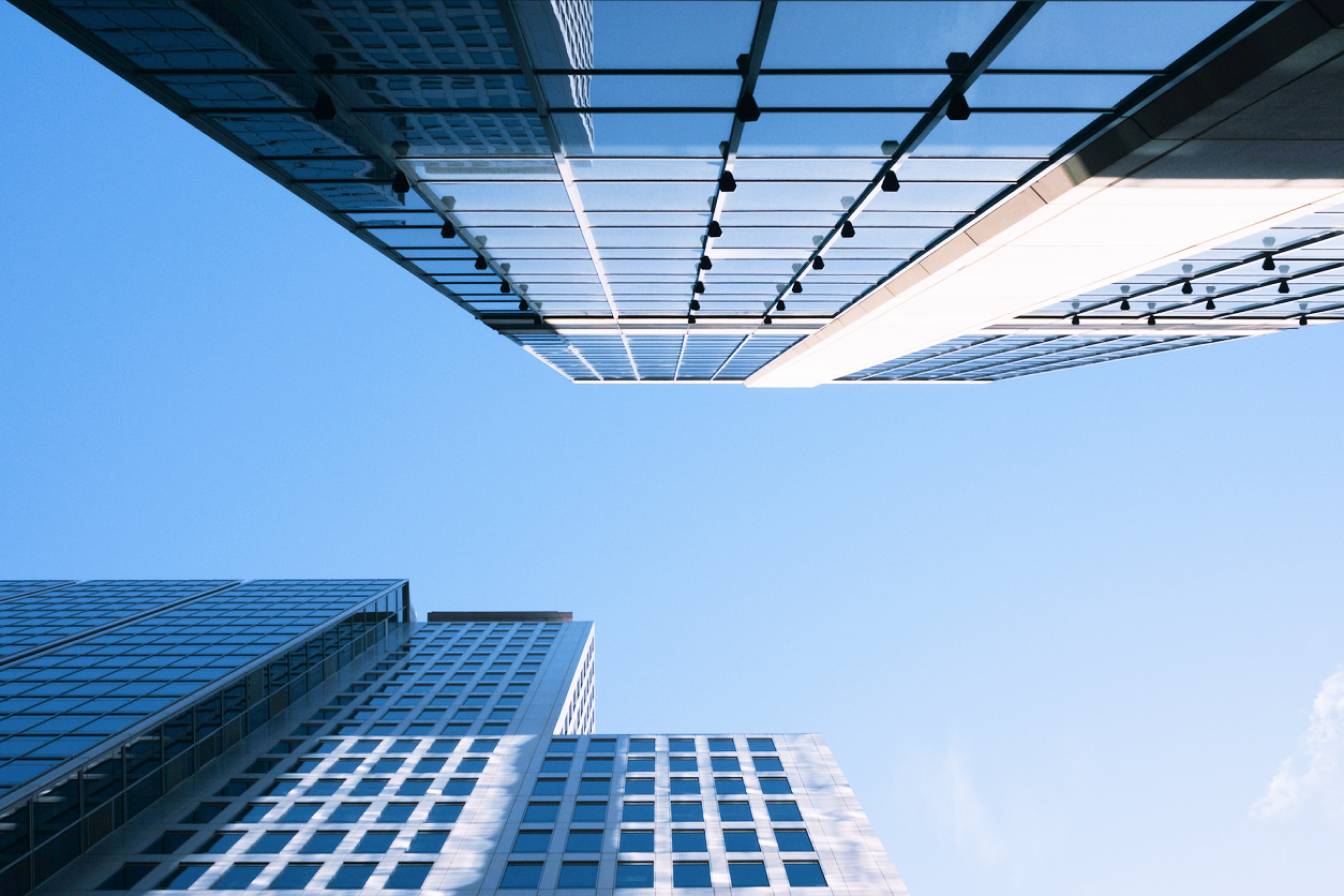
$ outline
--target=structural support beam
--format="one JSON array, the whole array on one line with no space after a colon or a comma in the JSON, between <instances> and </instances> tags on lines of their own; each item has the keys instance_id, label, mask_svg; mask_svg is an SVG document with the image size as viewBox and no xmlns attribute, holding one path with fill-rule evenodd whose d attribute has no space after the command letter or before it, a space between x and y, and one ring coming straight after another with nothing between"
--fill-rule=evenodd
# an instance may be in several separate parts
<instances>
[{"instance_id":1,"label":"structural support beam","mask_svg":"<svg viewBox=\"0 0 1344 896\"><path fill-rule=\"evenodd\" d=\"M1344 201L1344 113L1333 99L1344 93L1344 32L1306 3L1291 7L1126 118L1119 120L1075 155L1048 170L865 296L823 329L791 348L748 379L748 386L809 387L1013 319L1031 311Z\"/></svg>"}]
</instances>

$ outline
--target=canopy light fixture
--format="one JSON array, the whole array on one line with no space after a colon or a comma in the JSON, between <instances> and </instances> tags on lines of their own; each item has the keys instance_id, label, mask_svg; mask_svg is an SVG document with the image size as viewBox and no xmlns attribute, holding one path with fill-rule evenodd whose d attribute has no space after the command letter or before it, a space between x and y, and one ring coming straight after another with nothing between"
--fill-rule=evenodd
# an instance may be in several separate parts
<instances>
[{"instance_id":1,"label":"canopy light fixture","mask_svg":"<svg viewBox=\"0 0 1344 896\"><path fill-rule=\"evenodd\" d=\"M314 118L319 121L328 121L333 120L336 116L336 109L333 101L329 94L324 91L319 91L316 97L313 109Z\"/></svg>"},{"instance_id":2,"label":"canopy light fixture","mask_svg":"<svg viewBox=\"0 0 1344 896\"><path fill-rule=\"evenodd\" d=\"M528 304L526 298L519 300L518 307L518 311L528 311Z\"/></svg>"},{"instance_id":3,"label":"canopy light fixture","mask_svg":"<svg viewBox=\"0 0 1344 896\"><path fill-rule=\"evenodd\" d=\"M959 92L952 95L949 101L946 115L949 120L958 121L963 121L969 119L971 112L970 108L963 94Z\"/></svg>"},{"instance_id":4,"label":"canopy light fixture","mask_svg":"<svg viewBox=\"0 0 1344 896\"><path fill-rule=\"evenodd\" d=\"M782 298L776 300L775 305L775 310L781 312L786 310L786 304Z\"/></svg>"},{"instance_id":5,"label":"canopy light fixture","mask_svg":"<svg viewBox=\"0 0 1344 896\"><path fill-rule=\"evenodd\" d=\"M1192 284L1188 279L1182 283L1181 292L1184 295L1192 295L1194 290Z\"/></svg>"},{"instance_id":6,"label":"canopy light fixture","mask_svg":"<svg viewBox=\"0 0 1344 896\"><path fill-rule=\"evenodd\" d=\"M711 259L706 255L701 255L699 263L699 270L710 270L713 266Z\"/></svg>"},{"instance_id":7,"label":"canopy light fixture","mask_svg":"<svg viewBox=\"0 0 1344 896\"><path fill-rule=\"evenodd\" d=\"M736 181L731 171L726 170L721 173L719 180L719 188L721 192L734 192L737 187Z\"/></svg>"},{"instance_id":8,"label":"canopy light fixture","mask_svg":"<svg viewBox=\"0 0 1344 896\"><path fill-rule=\"evenodd\" d=\"M705 285L703 282L697 280L693 285L693 293L699 294L703 294L706 290Z\"/></svg>"},{"instance_id":9,"label":"canopy light fixture","mask_svg":"<svg viewBox=\"0 0 1344 896\"><path fill-rule=\"evenodd\" d=\"M1152 326L1156 326L1156 319L1154 314L1150 313L1147 318L1147 325Z\"/></svg>"},{"instance_id":10,"label":"canopy light fixture","mask_svg":"<svg viewBox=\"0 0 1344 896\"><path fill-rule=\"evenodd\" d=\"M482 255L478 253L476 256L474 263L474 268L477 270L485 270L488 266L486 261Z\"/></svg>"},{"instance_id":11,"label":"canopy light fixture","mask_svg":"<svg viewBox=\"0 0 1344 896\"><path fill-rule=\"evenodd\" d=\"M698 299L692 298L689 305L691 311L699 311L701 308L701 304Z\"/></svg>"},{"instance_id":12,"label":"canopy light fixture","mask_svg":"<svg viewBox=\"0 0 1344 896\"><path fill-rule=\"evenodd\" d=\"M687 323L692 325L696 323L696 319L694 315L688 314L687 319Z\"/></svg>"},{"instance_id":13,"label":"canopy light fixture","mask_svg":"<svg viewBox=\"0 0 1344 896\"><path fill-rule=\"evenodd\" d=\"M1298 321L1299 326L1306 326L1308 323L1308 319L1306 314L1300 314Z\"/></svg>"},{"instance_id":14,"label":"canopy light fixture","mask_svg":"<svg viewBox=\"0 0 1344 896\"><path fill-rule=\"evenodd\" d=\"M738 119L745 123L754 122L758 120L762 112L751 94L744 92L740 97L735 108L735 114Z\"/></svg>"},{"instance_id":15,"label":"canopy light fixture","mask_svg":"<svg viewBox=\"0 0 1344 896\"><path fill-rule=\"evenodd\" d=\"M447 239L451 239L455 237L457 232L453 223L449 220L445 220L441 228L440 233L441 237Z\"/></svg>"},{"instance_id":16,"label":"canopy light fixture","mask_svg":"<svg viewBox=\"0 0 1344 896\"><path fill-rule=\"evenodd\" d=\"M800 282L795 280L791 286L791 292L795 294L799 294L803 292L803 288Z\"/></svg>"},{"instance_id":17,"label":"canopy light fixture","mask_svg":"<svg viewBox=\"0 0 1344 896\"><path fill-rule=\"evenodd\" d=\"M708 237L715 238L721 237L723 232L720 224L715 220L710 220L708 227Z\"/></svg>"},{"instance_id":18,"label":"canopy light fixture","mask_svg":"<svg viewBox=\"0 0 1344 896\"><path fill-rule=\"evenodd\" d=\"M392 180L392 188L393 192L402 197L410 191L410 185L407 177L403 171L397 169Z\"/></svg>"},{"instance_id":19,"label":"canopy light fixture","mask_svg":"<svg viewBox=\"0 0 1344 896\"><path fill-rule=\"evenodd\" d=\"M852 223L848 220L843 222L841 229L841 238L853 238L855 235L855 229Z\"/></svg>"},{"instance_id":20,"label":"canopy light fixture","mask_svg":"<svg viewBox=\"0 0 1344 896\"><path fill-rule=\"evenodd\" d=\"M1269 254L1266 254L1263 259L1261 266L1262 270L1267 271L1275 271L1276 265L1273 256Z\"/></svg>"},{"instance_id":21,"label":"canopy light fixture","mask_svg":"<svg viewBox=\"0 0 1344 896\"><path fill-rule=\"evenodd\" d=\"M821 256L817 256L813 258L811 265L812 269L817 270L821 270L825 268L825 263Z\"/></svg>"},{"instance_id":22,"label":"canopy light fixture","mask_svg":"<svg viewBox=\"0 0 1344 896\"><path fill-rule=\"evenodd\" d=\"M880 188L882 192L894 193L899 191L900 187L900 183L898 178L894 171L889 170L882 176Z\"/></svg>"},{"instance_id":23,"label":"canopy light fixture","mask_svg":"<svg viewBox=\"0 0 1344 896\"><path fill-rule=\"evenodd\" d=\"M1290 290L1287 278L1279 280L1277 291L1280 294L1288 294Z\"/></svg>"},{"instance_id":24,"label":"canopy light fixture","mask_svg":"<svg viewBox=\"0 0 1344 896\"><path fill-rule=\"evenodd\" d=\"M1128 298L1122 298L1120 305L1120 310L1124 311L1128 311L1132 308L1128 299Z\"/></svg>"},{"instance_id":25,"label":"canopy light fixture","mask_svg":"<svg viewBox=\"0 0 1344 896\"><path fill-rule=\"evenodd\" d=\"M1204 306L1205 310L1211 311L1215 310L1216 306L1213 298L1208 298Z\"/></svg>"},{"instance_id":26,"label":"canopy light fixture","mask_svg":"<svg viewBox=\"0 0 1344 896\"><path fill-rule=\"evenodd\" d=\"M773 321L772 317L768 314L764 316L763 323L766 325L772 325Z\"/></svg>"},{"instance_id":27,"label":"canopy light fixture","mask_svg":"<svg viewBox=\"0 0 1344 896\"><path fill-rule=\"evenodd\" d=\"M1074 326L1078 326L1080 323L1080 316L1076 313L1071 316L1071 324Z\"/></svg>"},{"instance_id":28,"label":"canopy light fixture","mask_svg":"<svg viewBox=\"0 0 1344 896\"><path fill-rule=\"evenodd\" d=\"M511 288L507 280L501 280L499 288L499 292L502 294L506 294L511 292Z\"/></svg>"}]
</instances>

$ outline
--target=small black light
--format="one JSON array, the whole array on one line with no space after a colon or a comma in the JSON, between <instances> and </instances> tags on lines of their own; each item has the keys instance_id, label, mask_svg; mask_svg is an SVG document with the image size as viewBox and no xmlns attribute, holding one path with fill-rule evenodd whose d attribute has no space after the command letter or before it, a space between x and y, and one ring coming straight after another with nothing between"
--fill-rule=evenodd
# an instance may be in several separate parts
<instances>
[{"instance_id":1,"label":"small black light","mask_svg":"<svg viewBox=\"0 0 1344 896\"><path fill-rule=\"evenodd\" d=\"M456 235L456 229L453 223L449 220L445 220L441 228L440 233L441 237L448 239L453 239Z\"/></svg>"},{"instance_id":2,"label":"small black light","mask_svg":"<svg viewBox=\"0 0 1344 896\"><path fill-rule=\"evenodd\" d=\"M403 171L397 170L394 175L392 182L392 189L394 193L403 196L410 190L410 185L406 175Z\"/></svg>"},{"instance_id":3,"label":"small black light","mask_svg":"<svg viewBox=\"0 0 1344 896\"><path fill-rule=\"evenodd\" d=\"M894 193L899 191L900 187L900 183L894 171L889 170L882 176L880 188L882 192Z\"/></svg>"},{"instance_id":4,"label":"small black light","mask_svg":"<svg viewBox=\"0 0 1344 896\"><path fill-rule=\"evenodd\" d=\"M1124 311L1128 311L1132 308L1128 299L1128 298L1122 298L1120 305L1120 310Z\"/></svg>"},{"instance_id":5,"label":"small black light","mask_svg":"<svg viewBox=\"0 0 1344 896\"><path fill-rule=\"evenodd\" d=\"M518 306L518 311L528 311L528 304L526 299L520 299Z\"/></svg>"},{"instance_id":6,"label":"small black light","mask_svg":"<svg viewBox=\"0 0 1344 896\"><path fill-rule=\"evenodd\" d=\"M743 93L739 99L735 109L735 113L738 119L744 122L753 122L758 120L761 116L761 112L759 107L751 94L747 93Z\"/></svg>"},{"instance_id":7,"label":"small black light","mask_svg":"<svg viewBox=\"0 0 1344 896\"><path fill-rule=\"evenodd\" d=\"M696 323L696 319L694 315L689 315L688 313L687 319L687 323L692 325Z\"/></svg>"},{"instance_id":8,"label":"small black light","mask_svg":"<svg viewBox=\"0 0 1344 896\"><path fill-rule=\"evenodd\" d=\"M488 266L486 261L482 255L477 254L474 264L475 270L485 270Z\"/></svg>"},{"instance_id":9,"label":"small black light","mask_svg":"<svg viewBox=\"0 0 1344 896\"><path fill-rule=\"evenodd\" d=\"M795 294L799 294L803 292L803 288L800 281L794 281L791 287L791 292Z\"/></svg>"},{"instance_id":10,"label":"small black light","mask_svg":"<svg viewBox=\"0 0 1344 896\"><path fill-rule=\"evenodd\" d=\"M1288 294L1290 291L1288 281L1287 279L1281 279L1278 284L1277 292L1280 294Z\"/></svg>"},{"instance_id":11,"label":"small black light","mask_svg":"<svg viewBox=\"0 0 1344 896\"><path fill-rule=\"evenodd\" d=\"M1266 254L1263 259L1261 267L1265 271L1274 271L1276 266L1272 255Z\"/></svg>"},{"instance_id":12,"label":"small black light","mask_svg":"<svg viewBox=\"0 0 1344 896\"><path fill-rule=\"evenodd\" d=\"M773 320L771 316L767 314L762 321L766 325L773 325Z\"/></svg>"},{"instance_id":13,"label":"small black light","mask_svg":"<svg viewBox=\"0 0 1344 896\"><path fill-rule=\"evenodd\" d=\"M813 258L811 265L812 269L817 270L822 270L825 266L825 262L819 255Z\"/></svg>"},{"instance_id":14,"label":"small black light","mask_svg":"<svg viewBox=\"0 0 1344 896\"><path fill-rule=\"evenodd\" d=\"M721 192L734 192L737 187L736 181L731 171L726 170L720 175L719 182L719 188Z\"/></svg>"},{"instance_id":15,"label":"small black light","mask_svg":"<svg viewBox=\"0 0 1344 896\"><path fill-rule=\"evenodd\" d=\"M782 312L786 310L786 304L782 298L776 300L775 306L775 310Z\"/></svg>"},{"instance_id":16,"label":"small black light","mask_svg":"<svg viewBox=\"0 0 1344 896\"><path fill-rule=\"evenodd\" d=\"M1071 324L1074 326L1078 326L1080 323L1080 319L1079 315L1075 313L1071 318Z\"/></svg>"},{"instance_id":17,"label":"small black light","mask_svg":"<svg viewBox=\"0 0 1344 896\"><path fill-rule=\"evenodd\" d=\"M511 292L511 287L507 280L501 280L499 288L499 292L502 294L506 294Z\"/></svg>"},{"instance_id":18,"label":"small black light","mask_svg":"<svg viewBox=\"0 0 1344 896\"><path fill-rule=\"evenodd\" d=\"M1192 283L1188 280L1183 282L1181 289L1181 293L1184 295L1190 295L1194 292Z\"/></svg>"},{"instance_id":19,"label":"small black light","mask_svg":"<svg viewBox=\"0 0 1344 896\"><path fill-rule=\"evenodd\" d=\"M532 323L539 326L542 322L542 315L534 313L532 317Z\"/></svg>"},{"instance_id":20,"label":"small black light","mask_svg":"<svg viewBox=\"0 0 1344 896\"><path fill-rule=\"evenodd\" d=\"M706 291L704 283L700 281L696 281L693 285L693 292L697 294L702 294Z\"/></svg>"},{"instance_id":21,"label":"small black light","mask_svg":"<svg viewBox=\"0 0 1344 896\"><path fill-rule=\"evenodd\" d=\"M316 97L313 109L314 118L319 121L330 121L336 117L336 110L332 98L324 91L319 91Z\"/></svg>"},{"instance_id":22,"label":"small black light","mask_svg":"<svg viewBox=\"0 0 1344 896\"><path fill-rule=\"evenodd\" d=\"M948 103L947 118L954 121L963 121L968 119L971 114L970 108L963 94L955 92Z\"/></svg>"},{"instance_id":23,"label":"small black light","mask_svg":"<svg viewBox=\"0 0 1344 896\"><path fill-rule=\"evenodd\" d=\"M690 302L689 306L691 311L699 311L701 307L701 304L698 299L693 298Z\"/></svg>"},{"instance_id":24,"label":"small black light","mask_svg":"<svg viewBox=\"0 0 1344 896\"><path fill-rule=\"evenodd\" d=\"M708 226L708 236L712 238L717 238L722 236L722 229L720 224L716 220L711 220Z\"/></svg>"},{"instance_id":25,"label":"small black light","mask_svg":"<svg viewBox=\"0 0 1344 896\"><path fill-rule=\"evenodd\" d=\"M1216 306L1213 298L1208 298L1204 306L1205 310L1211 311L1215 310Z\"/></svg>"},{"instance_id":26,"label":"small black light","mask_svg":"<svg viewBox=\"0 0 1344 896\"><path fill-rule=\"evenodd\" d=\"M1306 326L1308 323L1308 319L1306 314L1300 314L1298 321L1299 326Z\"/></svg>"},{"instance_id":27,"label":"small black light","mask_svg":"<svg viewBox=\"0 0 1344 896\"><path fill-rule=\"evenodd\" d=\"M841 234L841 238L853 238L855 235L855 229L853 225L850 221L847 220L842 223Z\"/></svg>"},{"instance_id":28,"label":"small black light","mask_svg":"<svg viewBox=\"0 0 1344 896\"><path fill-rule=\"evenodd\" d=\"M1154 314L1150 313L1147 318L1147 325L1152 326L1156 326L1156 319Z\"/></svg>"},{"instance_id":29,"label":"small black light","mask_svg":"<svg viewBox=\"0 0 1344 896\"><path fill-rule=\"evenodd\" d=\"M713 265L711 259L706 255L702 255L699 262L699 270L711 270Z\"/></svg>"}]
</instances>

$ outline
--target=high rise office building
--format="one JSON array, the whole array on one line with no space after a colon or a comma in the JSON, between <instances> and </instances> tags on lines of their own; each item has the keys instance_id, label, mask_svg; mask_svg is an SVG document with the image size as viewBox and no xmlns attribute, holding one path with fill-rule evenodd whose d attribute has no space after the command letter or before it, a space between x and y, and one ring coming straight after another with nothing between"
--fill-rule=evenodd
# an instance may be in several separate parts
<instances>
[{"instance_id":1,"label":"high rise office building","mask_svg":"<svg viewBox=\"0 0 1344 896\"><path fill-rule=\"evenodd\" d=\"M576 382L739 382L754 386L810 386L823 383L984 383L1344 321L1344 121L1333 111L1344 84L1344 2L1331 0L1266 3L1145 1L883 2L860 0L348 0L14 0L19 6L550 368Z\"/></svg>"},{"instance_id":2,"label":"high rise office building","mask_svg":"<svg viewBox=\"0 0 1344 896\"><path fill-rule=\"evenodd\" d=\"M597 734L594 626L558 612L444 612L415 622L406 581L0 582L0 780L2 891L72 894L118 892L420 892L449 894L658 892L904 894L905 889L823 741L811 733Z\"/></svg>"}]
</instances>

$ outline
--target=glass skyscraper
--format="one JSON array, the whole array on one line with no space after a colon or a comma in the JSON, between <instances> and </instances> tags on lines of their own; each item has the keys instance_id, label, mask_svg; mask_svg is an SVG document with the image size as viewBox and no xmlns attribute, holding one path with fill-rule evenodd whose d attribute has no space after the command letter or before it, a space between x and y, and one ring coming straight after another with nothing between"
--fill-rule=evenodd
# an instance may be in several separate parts
<instances>
[{"instance_id":1,"label":"glass skyscraper","mask_svg":"<svg viewBox=\"0 0 1344 896\"><path fill-rule=\"evenodd\" d=\"M399 891L453 894L659 892L905 894L905 889L826 746L813 734L596 734L594 626L558 612L444 612L415 622L405 580L366 581L0 582L0 766L4 893Z\"/></svg>"}]
</instances>

